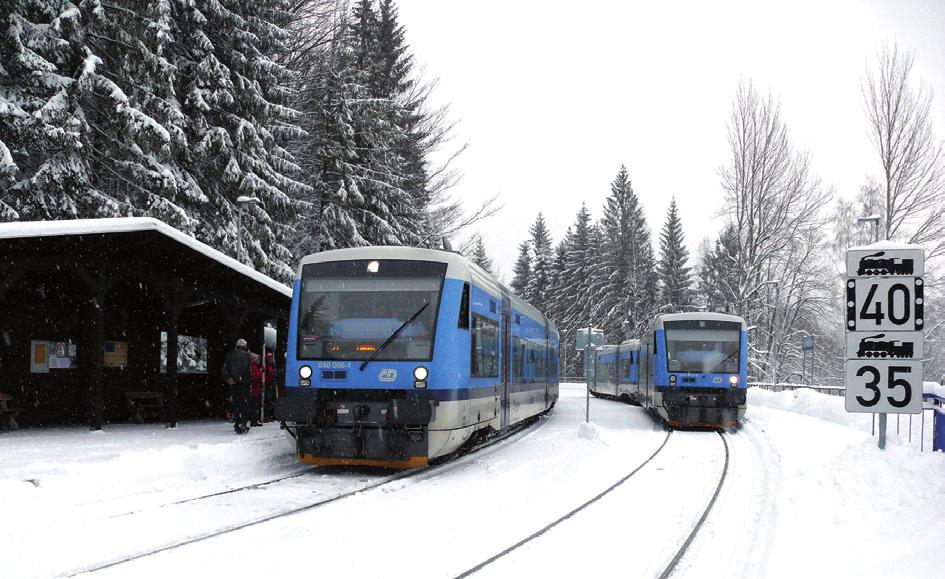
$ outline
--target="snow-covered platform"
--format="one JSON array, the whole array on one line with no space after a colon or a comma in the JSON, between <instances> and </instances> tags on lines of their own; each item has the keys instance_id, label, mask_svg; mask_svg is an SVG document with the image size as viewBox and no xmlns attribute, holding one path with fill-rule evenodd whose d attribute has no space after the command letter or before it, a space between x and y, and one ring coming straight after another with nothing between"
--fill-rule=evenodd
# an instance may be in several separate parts
<instances>
[{"instance_id":1,"label":"snow-covered platform","mask_svg":"<svg viewBox=\"0 0 945 579\"><path fill-rule=\"evenodd\" d=\"M7 513L17 505L25 505L35 498L42 504L76 505L82 503L121 500L129 503L148 494L187 492L186 486L199 484L201 488L226 487L234 481L273 475L294 467L294 455L277 423L268 423L242 436L235 435L231 423L220 421L181 422L171 430L159 424L113 424L100 431L90 431L88 427L62 427L36 428L0 433L0 508Z\"/></svg>"}]
</instances>

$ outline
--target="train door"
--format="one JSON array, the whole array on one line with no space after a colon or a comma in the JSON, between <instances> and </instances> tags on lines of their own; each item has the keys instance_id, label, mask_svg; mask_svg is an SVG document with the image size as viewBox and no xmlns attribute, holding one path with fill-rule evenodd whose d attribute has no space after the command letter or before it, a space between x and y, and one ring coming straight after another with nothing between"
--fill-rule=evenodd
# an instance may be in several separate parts
<instances>
[{"instance_id":1,"label":"train door","mask_svg":"<svg viewBox=\"0 0 945 579\"><path fill-rule=\"evenodd\" d=\"M503 291L502 300L501 329L501 373L502 409L502 415L501 426L504 430L510 423L511 416L511 394L510 390L511 376L511 360L512 356L511 345L511 304L509 296L507 292Z\"/></svg>"}]
</instances>

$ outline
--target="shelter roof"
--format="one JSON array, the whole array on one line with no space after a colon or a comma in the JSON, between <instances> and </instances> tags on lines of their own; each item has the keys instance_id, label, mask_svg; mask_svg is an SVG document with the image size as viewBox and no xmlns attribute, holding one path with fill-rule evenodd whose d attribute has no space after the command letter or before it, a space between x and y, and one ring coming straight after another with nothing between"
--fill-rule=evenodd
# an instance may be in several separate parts
<instances>
[{"instance_id":1,"label":"shelter roof","mask_svg":"<svg viewBox=\"0 0 945 579\"><path fill-rule=\"evenodd\" d=\"M153 262L162 258L169 260L179 259L183 256L198 256L210 260L210 265L201 259L187 268L189 273L206 277L215 275L235 280L252 281L290 298L293 291L287 286L160 221L149 217L90 219L0 223L0 240L9 241L0 245L0 253L9 257L36 253L43 255L71 250L84 254L97 251L103 260L127 258L133 254ZM43 239L43 244L27 243L36 239ZM136 243L121 243L134 237ZM63 240L57 245L53 240ZM30 245L34 245L33 252L29 250Z\"/></svg>"}]
</instances>

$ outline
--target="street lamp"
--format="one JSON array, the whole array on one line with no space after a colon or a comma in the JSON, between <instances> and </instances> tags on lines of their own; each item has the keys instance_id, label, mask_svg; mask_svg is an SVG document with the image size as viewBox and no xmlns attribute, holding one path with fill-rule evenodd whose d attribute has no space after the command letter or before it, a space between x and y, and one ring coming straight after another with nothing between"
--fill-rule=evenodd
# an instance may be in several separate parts
<instances>
[{"instance_id":1,"label":"street lamp","mask_svg":"<svg viewBox=\"0 0 945 579\"><path fill-rule=\"evenodd\" d=\"M239 196L236 200L238 207L238 221L237 226L238 230L237 239L237 255L236 257L237 261L241 261L242 243L242 215L244 206L251 204L258 205L263 208L263 204L261 200L255 197L245 196Z\"/></svg>"}]
</instances>

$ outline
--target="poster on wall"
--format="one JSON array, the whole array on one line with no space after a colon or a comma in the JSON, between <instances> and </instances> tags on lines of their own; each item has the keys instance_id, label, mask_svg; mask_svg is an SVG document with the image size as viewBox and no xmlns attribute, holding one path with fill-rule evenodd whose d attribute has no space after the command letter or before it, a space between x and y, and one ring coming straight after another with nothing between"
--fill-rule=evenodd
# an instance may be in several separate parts
<instances>
[{"instance_id":1,"label":"poster on wall","mask_svg":"<svg viewBox=\"0 0 945 579\"><path fill-rule=\"evenodd\" d=\"M31 340L30 357L30 373L49 373L49 357L48 342L44 340Z\"/></svg>"},{"instance_id":2,"label":"poster on wall","mask_svg":"<svg viewBox=\"0 0 945 579\"><path fill-rule=\"evenodd\" d=\"M105 341L104 346L104 366L114 368L123 368L127 366L128 354L128 342L122 341Z\"/></svg>"},{"instance_id":3,"label":"poster on wall","mask_svg":"<svg viewBox=\"0 0 945 579\"><path fill-rule=\"evenodd\" d=\"M61 341L57 342L50 342L50 360L49 364L50 368L61 369L72 369L76 368L76 346L71 342Z\"/></svg>"}]
</instances>

